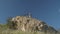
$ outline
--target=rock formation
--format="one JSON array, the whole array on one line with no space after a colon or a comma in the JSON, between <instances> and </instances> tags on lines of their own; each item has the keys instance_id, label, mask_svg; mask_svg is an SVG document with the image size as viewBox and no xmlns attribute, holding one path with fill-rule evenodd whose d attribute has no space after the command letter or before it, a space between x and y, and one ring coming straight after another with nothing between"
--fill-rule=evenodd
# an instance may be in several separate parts
<instances>
[{"instance_id":1,"label":"rock formation","mask_svg":"<svg viewBox=\"0 0 60 34\"><path fill-rule=\"evenodd\" d=\"M15 29L23 31L38 31L51 32L57 32L53 27L49 26L43 21L39 20L35 18L33 18L30 16L15 16L17 17L13 17L10 21L11 21L11 25L10 26L9 25L10 29Z\"/></svg>"}]
</instances>

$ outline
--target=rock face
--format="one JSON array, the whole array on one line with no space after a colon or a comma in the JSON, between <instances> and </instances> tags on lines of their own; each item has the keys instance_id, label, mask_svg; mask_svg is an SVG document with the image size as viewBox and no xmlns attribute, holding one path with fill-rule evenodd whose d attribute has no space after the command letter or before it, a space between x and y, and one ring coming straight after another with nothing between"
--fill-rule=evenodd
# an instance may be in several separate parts
<instances>
[{"instance_id":1,"label":"rock face","mask_svg":"<svg viewBox=\"0 0 60 34\"><path fill-rule=\"evenodd\" d=\"M42 30L44 28L42 27L46 25L47 26L47 24L46 24L42 21L40 21L36 19L30 17L24 16L18 16L14 18L12 18L12 22L16 23L17 27L16 25L16 28L23 31L30 30L37 30L35 29L39 30Z\"/></svg>"},{"instance_id":2,"label":"rock face","mask_svg":"<svg viewBox=\"0 0 60 34\"><path fill-rule=\"evenodd\" d=\"M57 32L53 27L49 26L44 22L40 20L33 18L29 16L15 16L17 17L13 17L11 20L11 26L10 27L11 29L15 29L23 31L42 31L47 32L45 31L52 32Z\"/></svg>"}]
</instances>

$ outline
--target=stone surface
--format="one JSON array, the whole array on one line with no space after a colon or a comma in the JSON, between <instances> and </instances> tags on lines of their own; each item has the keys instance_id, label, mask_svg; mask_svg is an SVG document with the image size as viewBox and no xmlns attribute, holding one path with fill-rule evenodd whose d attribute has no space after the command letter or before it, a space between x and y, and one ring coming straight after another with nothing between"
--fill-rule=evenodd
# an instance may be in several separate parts
<instances>
[{"instance_id":1,"label":"stone surface","mask_svg":"<svg viewBox=\"0 0 60 34\"><path fill-rule=\"evenodd\" d=\"M12 24L11 28L12 27L18 30L25 31L41 31L48 32L46 31L51 32L57 32L54 28L49 26L44 22L35 18L34 18L27 16L15 16L17 17L13 17L11 20Z\"/></svg>"}]
</instances>

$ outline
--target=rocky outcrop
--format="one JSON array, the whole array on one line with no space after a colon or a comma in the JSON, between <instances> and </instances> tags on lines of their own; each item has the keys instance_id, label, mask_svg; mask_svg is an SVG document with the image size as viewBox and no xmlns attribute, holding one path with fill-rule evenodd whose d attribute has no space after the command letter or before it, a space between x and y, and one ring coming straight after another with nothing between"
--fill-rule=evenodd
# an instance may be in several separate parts
<instances>
[{"instance_id":1,"label":"rocky outcrop","mask_svg":"<svg viewBox=\"0 0 60 34\"><path fill-rule=\"evenodd\" d=\"M40 20L33 18L29 16L15 16L17 17L13 17L10 21L11 21L11 24L10 29L15 29L23 31L37 31L50 32L57 32L53 27L49 26L44 22Z\"/></svg>"}]
</instances>

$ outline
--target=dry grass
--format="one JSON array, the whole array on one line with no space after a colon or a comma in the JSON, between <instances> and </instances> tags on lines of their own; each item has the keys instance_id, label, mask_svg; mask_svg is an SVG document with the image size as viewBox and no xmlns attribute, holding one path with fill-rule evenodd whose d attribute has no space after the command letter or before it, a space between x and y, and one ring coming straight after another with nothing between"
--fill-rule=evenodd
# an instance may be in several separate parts
<instances>
[{"instance_id":1,"label":"dry grass","mask_svg":"<svg viewBox=\"0 0 60 34\"><path fill-rule=\"evenodd\" d=\"M51 34L53 33L49 33L39 32L26 32L15 30L7 30L1 31L0 29L0 34ZM55 34L54 32L53 34Z\"/></svg>"},{"instance_id":2,"label":"dry grass","mask_svg":"<svg viewBox=\"0 0 60 34\"><path fill-rule=\"evenodd\" d=\"M37 34L37 32L26 32L15 30L6 30L4 31L0 31L0 34Z\"/></svg>"}]
</instances>

